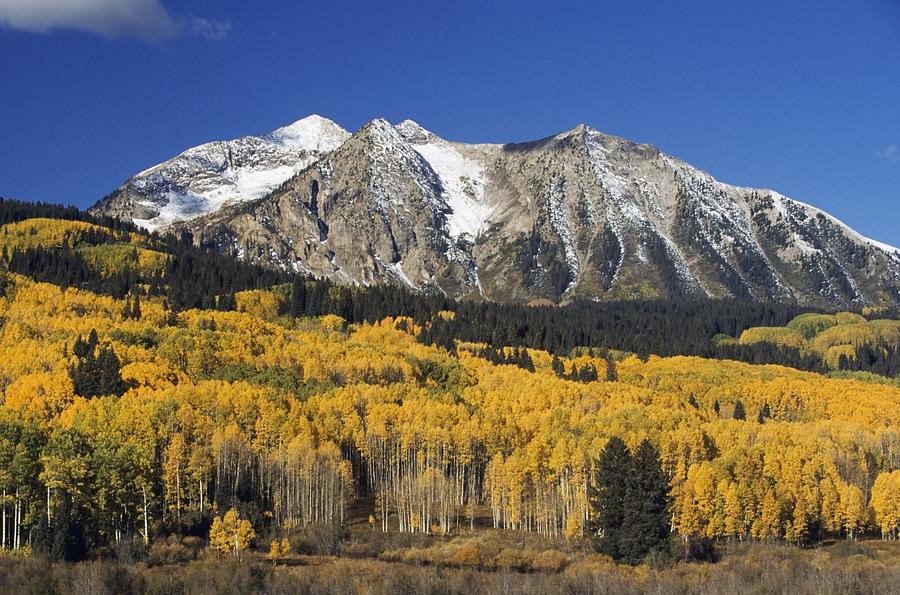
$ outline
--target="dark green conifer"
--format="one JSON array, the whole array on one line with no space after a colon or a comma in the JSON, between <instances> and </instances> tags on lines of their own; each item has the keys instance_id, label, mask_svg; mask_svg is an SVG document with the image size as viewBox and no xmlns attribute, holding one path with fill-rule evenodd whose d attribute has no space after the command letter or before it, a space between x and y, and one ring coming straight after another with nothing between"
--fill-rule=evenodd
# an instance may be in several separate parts
<instances>
[{"instance_id":1,"label":"dark green conifer","mask_svg":"<svg viewBox=\"0 0 900 595\"><path fill-rule=\"evenodd\" d=\"M626 494L625 479L631 469L631 457L626 445L619 437L612 437L607 444L596 461L592 484L589 489L588 497L590 508L588 527L599 551L615 558L619 558L621 533L624 516L624 502Z\"/></svg>"},{"instance_id":2,"label":"dark green conifer","mask_svg":"<svg viewBox=\"0 0 900 595\"><path fill-rule=\"evenodd\" d=\"M614 382L618 380L616 364L610 353L607 353L605 360L606 360L606 381L610 382Z\"/></svg>"},{"instance_id":3,"label":"dark green conifer","mask_svg":"<svg viewBox=\"0 0 900 595\"><path fill-rule=\"evenodd\" d=\"M663 550L668 546L669 523L669 482L661 467L658 451L648 440L644 440L631 458L630 471L626 474L624 482L626 487L623 505L623 517L618 552L621 559L632 564L641 563L649 553Z\"/></svg>"},{"instance_id":4,"label":"dark green conifer","mask_svg":"<svg viewBox=\"0 0 900 595\"><path fill-rule=\"evenodd\" d=\"M551 368L558 377L562 378L565 374L565 370L564 365L561 359L556 355L554 355L551 361Z\"/></svg>"}]
</instances>

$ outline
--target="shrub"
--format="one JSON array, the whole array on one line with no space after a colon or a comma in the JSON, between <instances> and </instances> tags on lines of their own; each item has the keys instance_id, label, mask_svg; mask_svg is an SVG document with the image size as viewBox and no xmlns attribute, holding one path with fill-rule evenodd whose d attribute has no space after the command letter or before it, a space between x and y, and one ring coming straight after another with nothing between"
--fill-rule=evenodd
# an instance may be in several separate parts
<instances>
[{"instance_id":1,"label":"shrub","mask_svg":"<svg viewBox=\"0 0 900 595\"><path fill-rule=\"evenodd\" d=\"M116 543L113 550L117 561L124 564L131 564L146 561L148 553L148 548L142 537L136 536L123 539Z\"/></svg>"},{"instance_id":2,"label":"shrub","mask_svg":"<svg viewBox=\"0 0 900 595\"><path fill-rule=\"evenodd\" d=\"M342 555L351 558L355 558L359 559L364 558L372 558L377 557L375 549L371 543L365 543L353 542L344 547Z\"/></svg>"},{"instance_id":3,"label":"shrub","mask_svg":"<svg viewBox=\"0 0 900 595\"><path fill-rule=\"evenodd\" d=\"M480 547L475 543L470 542L462 545L457 548L450 558L451 564L459 567L474 568L479 568L482 564L482 552Z\"/></svg>"},{"instance_id":4,"label":"shrub","mask_svg":"<svg viewBox=\"0 0 900 595\"><path fill-rule=\"evenodd\" d=\"M196 559L197 550L185 545L175 536L171 536L167 541L161 540L154 541L150 546L147 555L147 564L150 566L160 566L184 563Z\"/></svg>"},{"instance_id":5,"label":"shrub","mask_svg":"<svg viewBox=\"0 0 900 595\"><path fill-rule=\"evenodd\" d=\"M495 568L523 571L531 567L534 560L534 552L518 548L505 548L494 559Z\"/></svg>"},{"instance_id":6,"label":"shrub","mask_svg":"<svg viewBox=\"0 0 900 595\"><path fill-rule=\"evenodd\" d=\"M417 564L422 564L430 561L426 550L422 550L417 548L406 548L401 555L401 559L404 563Z\"/></svg>"},{"instance_id":7,"label":"shrub","mask_svg":"<svg viewBox=\"0 0 900 595\"><path fill-rule=\"evenodd\" d=\"M346 527L323 524L318 525L308 525L292 531L289 536L289 540L292 550L298 554L315 555L339 555L348 541L350 536Z\"/></svg>"},{"instance_id":8,"label":"shrub","mask_svg":"<svg viewBox=\"0 0 900 595\"><path fill-rule=\"evenodd\" d=\"M566 555L557 550L545 550L534 557L531 566L533 570L545 572L559 572L565 567L568 562Z\"/></svg>"},{"instance_id":9,"label":"shrub","mask_svg":"<svg viewBox=\"0 0 900 595\"><path fill-rule=\"evenodd\" d=\"M703 562L713 563L718 561L720 556L713 541L708 538L694 538L690 539L686 542L680 539L673 538L670 544L671 557L676 561Z\"/></svg>"},{"instance_id":10,"label":"shrub","mask_svg":"<svg viewBox=\"0 0 900 595\"><path fill-rule=\"evenodd\" d=\"M378 559L385 562L389 562L394 563L403 561L403 557L406 551L406 548L398 548L384 551L378 555Z\"/></svg>"}]
</instances>

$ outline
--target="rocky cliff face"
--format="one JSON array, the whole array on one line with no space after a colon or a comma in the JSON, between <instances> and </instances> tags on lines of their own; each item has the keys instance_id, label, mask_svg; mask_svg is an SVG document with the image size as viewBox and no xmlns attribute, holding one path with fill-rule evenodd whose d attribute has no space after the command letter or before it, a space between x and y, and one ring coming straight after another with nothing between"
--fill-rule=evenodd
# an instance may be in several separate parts
<instances>
[{"instance_id":1,"label":"rocky cliff face","mask_svg":"<svg viewBox=\"0 0 900 595\"><path fill-rule=\"evenodd\" d=\"M200 163L175 185L169 172L182 156L137 176L96 207L97 211L135 220L139 224L191 229L196 239L242 258L353 283L392 282L453 295L503 301L563 301L575 298L689 297L706 296L844 306L900 302L900 252L863 237L824 212L771 191L730 186L653 147L606 135L585 126L535 142L503 145L470 145L445 141L409 120L394 126L376 119L351 136L332 131L325 142L273 160L295 173L270 192L235 194L227 179L227 159L205 169ZM174 185L200 195L211 177L219 203L208 199L203 208L170 215ZM258 149L244 155L242 164L254 161Z\"/></svg>"}]
</instances>

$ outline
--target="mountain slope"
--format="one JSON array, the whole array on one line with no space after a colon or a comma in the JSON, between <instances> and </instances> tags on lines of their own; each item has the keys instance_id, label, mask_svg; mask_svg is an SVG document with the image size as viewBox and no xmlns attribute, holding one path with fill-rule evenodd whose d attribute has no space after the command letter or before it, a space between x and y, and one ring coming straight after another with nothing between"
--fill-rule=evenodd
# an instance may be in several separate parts
<instances>
[{"instance_id":1,"label":"mountain slope","mask_svg":"<svg viewBox=\"0 0 900 595\"><path fill-rule=\"evenodd\" d=\"M266 196L224 200L220 209L211 201L175 226L192 230L196 240L255 262L308 272L346 282L366 284L387 281L458 296L482 297L497 301L570 300L574 298L690 297L728 297L821 306L856 306L900 302L900 252L866 238L821 211L772 191L730 186L655 148L600 133L585 126L534 142L502 145L472 145L446 141L408 120L394 126L376 119L329 152L308 153L295 166L298 173ZM114 198L98 205L96 211L146 222L147 215ZM146 192L139 187L152 205L164 201L167 194ZM117 191L126 197L138 191L132 182Z\"/></svg>"},{"instance_id":2,"label":"mountain slope","mask_svg":"<svg viewBox=\"0 0 900 595\"><path fill-rule=\"evenodd\" d=\"M262 136L250 136L228 141L216 141L192 148L169 160L137 174L94 207L94 213L134 220L137 225L153 230L215 211L226 205L262 197L318 158L340 146L350 134L330 120L313 115Z\"/></svg>"}]
</instances>

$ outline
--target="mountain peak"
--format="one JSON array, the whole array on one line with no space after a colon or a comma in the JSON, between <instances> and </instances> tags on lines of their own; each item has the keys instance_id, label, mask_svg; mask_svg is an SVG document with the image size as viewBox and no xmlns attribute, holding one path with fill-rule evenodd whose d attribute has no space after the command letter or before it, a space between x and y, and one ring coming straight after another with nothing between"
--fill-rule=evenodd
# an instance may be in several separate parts
<instances>
[{"instance_id":1,"label":"mountain peak","mask_svg":"<svg viewBox=\"0 0 900 595\"><path fill-rule=\"evenodd\" d=\"M602 132L585 123L579 123L577 126L569 130L563 131L556 135L556 138L590 138L607 136Z\"/></svg>"},{"instance_id":2,"label":"mountain peak","mask_svg":"<svg viewBox=\"0 0 900 595\"><path fill-rule=\"evenodd\" d=\"M408 142L415 144L424 144L437 138L434 134L426 129L416 122L410 119L405 119L394 127L402 137Z\"/></svg>"},{"instance_id":3,"label":"mountain peak","mask_svg":"<svg viewBox=\"0 0 900 595\"><path fill-rule=\"evenodd\" d=\"M287 147L294 147L308 150L331 151L337 148L350 136L348 132L334 122L318 115L312 114L286 126L276 129L265 138Z\"/></svg>"},{"instance_id":4,"label":"mountain peak","mask_svg":"<svg viewBox=\"0 0 900 595\"><path fill-rule=\"evenodd\" d=\"M377 146L388 146L407 145L407 141L390 122L383 118L375 118L362 126L354 136L370 144Z\"/></svg>"}]
</instances>

